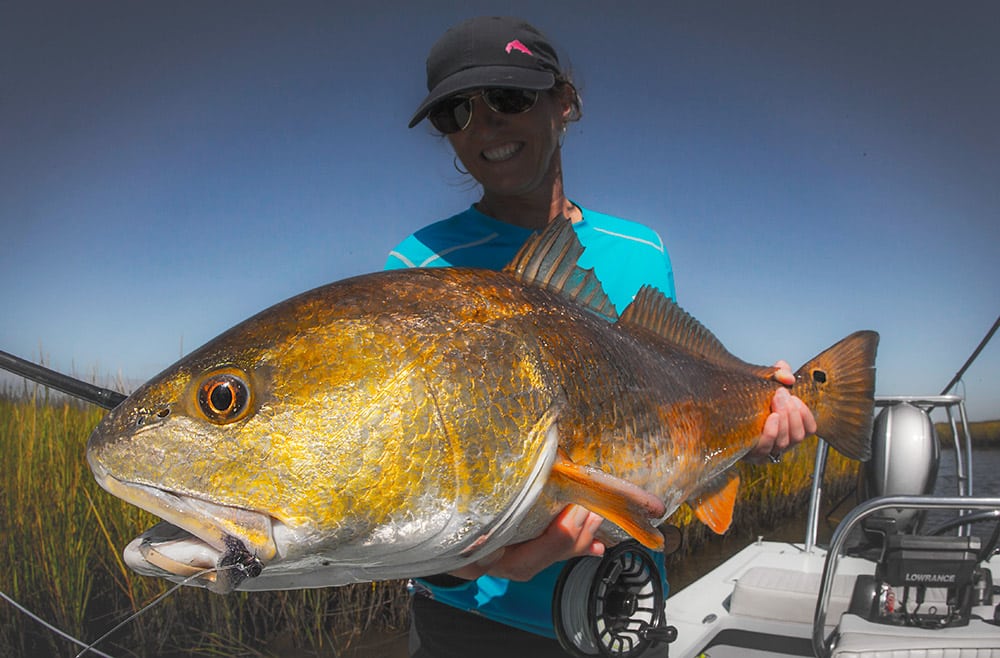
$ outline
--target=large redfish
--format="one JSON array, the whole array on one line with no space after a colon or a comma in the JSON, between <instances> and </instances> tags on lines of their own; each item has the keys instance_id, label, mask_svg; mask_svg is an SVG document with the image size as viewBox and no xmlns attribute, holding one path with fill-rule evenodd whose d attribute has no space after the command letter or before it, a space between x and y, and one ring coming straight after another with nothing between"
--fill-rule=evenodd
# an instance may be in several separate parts
<instances>
[{"instance_id":1,"label":"large redfish","mask_svg":"<svg viewBox=\"0 0 1000 658\"><path fill-rule=\"evenodd\" d=\"M538 535L565 504L578 503L603 516L605 541L613 543L631 535L652 549L664 546L658 526L685 500L718 533L729 527L738 480L726 473L757 442L777 387L773 367L753 366L731 356L711 333L653 288L644 288L618 318L595 276L575 265L582 249L569 222L559 221L531 239L505 271L447 268L380 272L333 283L277 304L227 331L146 383L107 416L90 436L87 457L97 480L106 490L167 520L131 543L125 554L135 569L178 580L202 568L229 567L198 582L217 591L323 586L442 573L480 558L499 547ZM847 456L867 459L872 414L877 333L859 331L801 367L790 390L813 409L821 435Z\"/></svg>"}]
</instances>

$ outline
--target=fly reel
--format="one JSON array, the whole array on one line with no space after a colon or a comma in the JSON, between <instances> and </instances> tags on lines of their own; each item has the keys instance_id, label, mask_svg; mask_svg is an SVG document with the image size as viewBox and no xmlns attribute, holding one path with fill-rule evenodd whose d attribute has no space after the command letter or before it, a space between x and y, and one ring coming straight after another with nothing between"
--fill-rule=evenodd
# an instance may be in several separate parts
<instances>
[{"instance_id":1,"label":"fly reel","mask_svg":"<svg viewBox=\"0 0 1000 658\"><path fill-rule=\"evenodd\" d=\"M636 541L626 541L610 549L602 558L583 557L568 561L557 582L553 602L553 617L556 634L564 650L579 658L598 656L606 658L637 658L655 643L674 641L677 629L665 625L662 578L659 569L648 553Z\"/></svg>"}]
</instances>

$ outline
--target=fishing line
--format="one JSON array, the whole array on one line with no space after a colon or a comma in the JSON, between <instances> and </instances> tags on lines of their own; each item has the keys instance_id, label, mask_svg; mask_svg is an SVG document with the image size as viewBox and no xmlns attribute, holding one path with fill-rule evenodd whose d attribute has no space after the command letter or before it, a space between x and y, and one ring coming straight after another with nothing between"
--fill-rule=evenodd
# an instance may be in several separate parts
<instances>
[{"instance_id":1,"label":"fishing line","mask_svg":"<svg viewBox=\"0 0 1000 658\"><path fill-rule=\"evenodd\" d=\"M82 653L88 650L103 658L113 658L113 657L96 649L94 649L92 644L89 648L86 643L68 634L36 615L13 599L1 590L0 596L18 610L27 616L61 637L79 646L85 647Z\"/></svg>"},{"instance_id":2,"label":"fishing line","mask_svg":"<svg viewBox=\"0 0 1000 658\"><path fill-rule=\"evenodd\" d=\"M95 647L121 628L161 602L177 590L194 580L208 573L215 572L221 572L232 569L242 569L246 566L238 562L220 567L205 569L194 574L177 583L168 590L157 597L141 609L120 622L89 645L68 636L42 621L47 626L61 635L65 636L84 648L75 658L80 658L89 651L105 658L114 658L93 647ZM371 607L358 605L356 611ZM342 613L343 609L338 609L338 614ZM4 596L1 591L0 596Z\"/></svg>"},{"instance_id":3,"label":"fishing line","mask_svg":"<svg viewBox=\"0 0 1000 658\"><path fill-rule=\"evenodd\" d=\"M115 658L95 647L124 626L162 601L178 589L186 585L191 581L213 571L218 572L236 568L240 568L241 564L232 564L217 568L210 568L195 573L157 597L141 609L120 622L89 645L85 642L76 638L43 619L0 590L0 598L6 601L16 609L60 637L74 644L83 648L75 657L79 658L89 652L102 658ZM370 606L360 605L349 608L338 607L337 616L346 616L353 612L370 609Z\"/></svg>"},{"instance_id":4,"label":"fishing line","mask_svg":"<svg viewBox=\"0 0 1000 658\"><path fill-rule=\"evenodd\" d=\"M601 563L601 559L588 559L584 558L578 562L570 578L566 578L561 595L561 601L562 627L570 631L572 644L588 655L597 655L598 649L597 640L590 629L588 613L588 599L594 578Z\"/></svg>"},{"instance_id":5,"label":"fishing line","mask_svg":"<svg viewBox=\"0 0 1000 658\"><path fill-rule=\"evenodd\" d=\"M134 620L139 616L163 601L167 597L179 589L194 580L208 573L215 572L221 572L226 570L240 567L240 564L232 564L221 567L205 569L195 573L176 584L165 592L154 599L149 603L116 625L78 653L75 658L80 658L89 651L101 654L94 647L106 639L121 628Z\"/></svg>"}]
</instances>

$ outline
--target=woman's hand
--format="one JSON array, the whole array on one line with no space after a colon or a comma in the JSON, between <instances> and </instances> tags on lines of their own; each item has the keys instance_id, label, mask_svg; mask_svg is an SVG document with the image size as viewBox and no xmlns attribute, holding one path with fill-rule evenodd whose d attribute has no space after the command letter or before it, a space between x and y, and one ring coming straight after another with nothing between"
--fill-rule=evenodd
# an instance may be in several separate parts
<instances>
[{"instance_id":1,"label":"woman's hand","mask_svg":"<svg viewBox=\"0 0 1000 658\"><path fill-rule=\"evenodd\" d=\"M595 539L595 534L603 521L602 517L578 505L569 505L551 522L542 535L529 541L503 547L480 560L449 573L464 579L471 580L485 574L517 581L528 581L551 564L579 556L603 556L605 546Z\"/></svg>"},{"instance_id":2,"label":"woman's hand","mask_svg":"<svg viewBox=\"0 0 1000 658\"><path fill-rule=\"evenodd\" d=\"M767 419L757 445L746 457L749 461L762 462L767 459L776 459L784 452L794 447L807 436L816 432L816 422L811 412L799 398L791 395L787 389L783 388L777 390L773 397L771 406L772 412ZM782 384L791 385L796 381L788 364L784 361L779 361L774 365L778 368L773 377Z\"/></svg>"}]
</instances>

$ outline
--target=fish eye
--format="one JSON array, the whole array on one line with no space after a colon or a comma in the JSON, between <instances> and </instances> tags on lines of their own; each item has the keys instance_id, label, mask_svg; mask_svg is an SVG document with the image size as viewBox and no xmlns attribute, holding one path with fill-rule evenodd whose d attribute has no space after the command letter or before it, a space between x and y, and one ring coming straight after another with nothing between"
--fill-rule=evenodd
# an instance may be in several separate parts
<instances>
[{"instance_id":1,"label":"fish eye","mask_svg":"<svg viewBox=\"0 0 1000 658\"><path fill-rule=\"evenodd\" d=\"M250 389L241 377L231 372L217 372L204 379L199 386L197 396L198 405L201 411L209 421L218 424L228 424L244 418L250 410Z\"/></svg>"}]
</instances>

